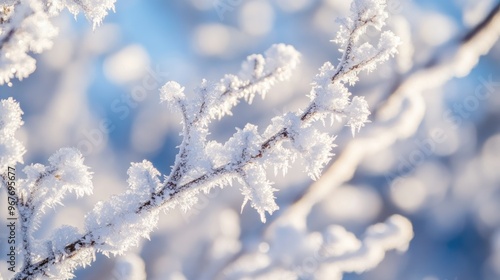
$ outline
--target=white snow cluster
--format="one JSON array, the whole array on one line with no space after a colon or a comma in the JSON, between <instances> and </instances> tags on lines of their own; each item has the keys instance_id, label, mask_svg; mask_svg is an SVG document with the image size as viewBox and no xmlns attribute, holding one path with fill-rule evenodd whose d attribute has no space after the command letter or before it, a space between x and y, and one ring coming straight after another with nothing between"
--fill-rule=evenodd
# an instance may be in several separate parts
<instances>
[{"instance_id":1,"label":"white snow cluster","mask_svg":"<svg viewBox=\"0 0 500 280\"><path fill-rule=\"evenodd\" d=\"M399 41L391 32L384 32L377 47L359 41L368 24L380 29L387 15L382 0L356 0L352 6L352 16L344 21L336 41L341 45L343 56L336 67L328 61L321 67L309 93L310 103L305 109L276 116L264 130L249 123L223 143L208 139L210 123L230 114L241 99L251 103L256 94L264 98L276 82L287 80L298 64L300 55L293 47L283 44L273 45L262 55L251 55L243 62L239 75L226 75L217 82L202 81L192 98L185 94L185 88L175 82L169 82L162 87L160 97L169 107L181 113L183 128L181 135L183 139L170 174L162 178L161 173L149 162L133 163L128 171L128 191L98 203L85 218L85 232L80 234L76 228L66 227L56 230L50 242L39 242L32 237L46 208L58 206L66 194L72 192L79 196L92 194L92 174L84 164L81 153L71 148L61 149L49 158L49 165L35 164L23 168L27 178L19 180L17 205L21 219L24 262L20 272L16 274L15 279L49 276L60 279L72 277L72 272L77 266L91 264L96 251L109 255L121 255L132 246L137 246L141 238L147 238L157 225L160 211L178 207L186 211L197 202L197 193L239 182L243 196L243 206L248 203L259 213L262 222L266 222L266 213L271 214L278 209L275 199L273 183L267 177L266 170L281 171L285 174L296 158L303 158L305 173L316 180L333 155L335 137L319 130L317 123L329 119L333 122L343 122L355 132L368 121L369 112L367 102L361 97L351 97L348 87L356 82L360 71L370 71L395 52ZM40 51L50 44L50 24L48 18L65 7L75 13L82 11L97 25L113 5L113 1L25 1L1 1L12 9L3 25L0 40L0 69L14 69L9 72L1 72L0 80L7 83L14 75L21 79L33 70L21 70L31 58L26 55L27 50ZM411 228L406 220L396 217L383 224L371 228L362 242L352 241L353 247L337 249L353 258L365 259L364 254L378 254L374 266L387 250L408 245ZM0 162L2 167L22 161L23 147L13 136L16 129L22 124L20 107L11 99L3 100L0 110ZM344 268L337 264L338 273L361 270L350 266ZM340 263L335 254L328 258L330 263ZM338 236L342 231L334 230L331 234ZM13 56L14 50L22 52Z\"/></svg>"},{"instance_id":2,"label":"white snow cluster","mask_svg":"<svg viewBox=\"0 0 500 280\"><path fill-rule=\"evenodd\" d=\"M21 116L23 114L18 103L11 98L0 101L0 173L4 175L9 166L14 167L18 163L22 163L23 161L22 157L25 152L25 148L21 142L14 137L16 131L20 128L23 123Z\"/></svg>"},{"instance_id":3,"label":"white snow cluster","mask_svg":"<svg viewBox=\"0 0 500 280\"><path fill-rule=\"evenodd\" d=\"M76 16L80 12L84 13L89 20L93 22L94 28L100 24L110 9L114 9L114 4L116 0L0 0L0 85L7 84L11 85L10 81L14 78L21 80L27 77L36 70L36 60L28 53L40 53L52 47L52 40L57 34L57 29L50 20L53 17L57 16L62 10L66 8Z\"/></svg>"},{"instance_id":4,"label":"white snow cluster","mask_svg":"<svg viewBox=\"0 0 500 280\"><path fill-rule=\"evenodd\" d=\"M61 205L64 198L68 193L74 193L78 197L92 194L92 174L87 166L83 165L83 157L78 150L71 148L62 148L49 158L49 165L35 164L27 166L23 169L26 177L17 181L17 189L16 194L18 202L17 207L21 221L22 246L25 265L40 261L50 255L57 256L55 263L68 259L63 266L51 266L44 272L51 277L64 279L72 277L72 272L78 265L89 264L94 259L93 250L85 250L76 258L70 258L65 246L81 235L76 228L65 226L54 231L50 240L45 243L39 241L34 238L34 234L38 227L42 217L47 213L48 209Z\"/></svg>"},{"instance_id":5,"label":"white snow cluster","mask_svg":"<svg viewBox=\"0 0 500 280\"><path fill-rule=\"evenodd\" d=\"M397 215L393 215L384 222L370 226L365 232L363 238L359 239L352 233L337 225L332 225L322 232L306 232L292 225L285 226L276 231L280 233L266 242L272 244L270 252L257 252L251 253L235 262L224 271L225 279L241 279L246 277L250 279L322 279L341 280L344 273L354 272L360 273L373 268L383 260L386 252L391 250L406 251L409 243L413 237L413 231L411 223L404 217Z\"/></svg>"}]
</instances>

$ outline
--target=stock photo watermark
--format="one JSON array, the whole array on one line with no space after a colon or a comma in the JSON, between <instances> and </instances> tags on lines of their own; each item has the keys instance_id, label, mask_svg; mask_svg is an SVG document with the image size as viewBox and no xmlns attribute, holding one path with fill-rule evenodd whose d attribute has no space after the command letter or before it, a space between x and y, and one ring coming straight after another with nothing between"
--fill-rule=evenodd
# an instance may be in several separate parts
<instances>
[{"instance_id":1,"label":"stock photo watermark","mask_svg":"<svg viewBox=\"0 0 500 280\"><path fill-rule=\"evenodd\" d=\"M474 112L480 108L480 104L489 99L491 95L497 93L500 86L500 81L494 81L491 74L486 80L483 76L478 78L479 84L476 88L473 93L467 96L462 101L451 104L451 108L444 111L442 117L448 127L454 130L458 129L463 125L465 121L471 118ZM444 144L448 137L445 128L435 128L431 130L429 137L415 140L416 148L404 157L399 158L395 173L391 173L385 176L387 181L390 185L399 179L406 178L417 167L421 165L429 158L435 154L437 144Z\"/></svg>"},{"instance_id":2,"label":"stock photo watermark","mask_svg":"<svg viewBox=\"0 0 500 280\"><path fill-rule=\"evenodd\" d=\"M7 172L3 176L7 189L7 212L8 214L6 228L6 232L8 232L8 236L6 242L5 247L7 250L7 260L6 260L8 267L7 269L12 272L16 272L17 254L16 234L18 226L17 223L18 218L17 216L18 210L16 209L18 194L17 196L16 181L16 170L14 167L8 166Z\"/></svg>"},{"instance_id":3,"label":"stock photo watermark","mask_svg":"<svg viewBox=\"0 0 500 280\"><path fill-rule=\"evenodd\" d=\"M225 15L229 12L232 12L240 6L241 6L244 1L242 0L213 0L212 5L220 20L222 21L225 19ZM386 4L387 6L387 10L390 14L395 15L400 14L404 10L405 6L410 0L387 0ZM377 34L375 30L370 34L365 34L370 37L371 37Z\"/></svg>"},{"instance_id":4,"label":"stock photo watermark","mask_svg":"<svg viewBox=\"0 0 500 280\"><path fill-rule=\"evenodd\" d=\"M243 0L213 0L212 4L220 20L223 21L226 13L234 11L235 9L243 3Z\"/></svg>"},{"instance_id":5,"label":"stock photo watermark","mask_svg":"<svg viewBox=\"0 0 500 280\"><path fill-rule=\"evenodd\" d=\"M387 0L386 2L387 8L387 12L388 10L389 14L396 15L402 13L402 12L407 4L411 1L409 0Z\"/></svg>"}]
</instances>

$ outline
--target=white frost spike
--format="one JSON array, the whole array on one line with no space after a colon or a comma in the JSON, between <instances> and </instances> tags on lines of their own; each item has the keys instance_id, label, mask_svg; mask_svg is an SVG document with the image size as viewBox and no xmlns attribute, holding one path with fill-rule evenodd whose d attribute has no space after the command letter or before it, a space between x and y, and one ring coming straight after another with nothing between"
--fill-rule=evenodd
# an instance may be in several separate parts
<instances>
[{"instance_id":1,"label":"white frost spike","mask_svg":"<svg viewBox=\"0 0 500 280\"><path fill-rule=\"evenodd\" d=\"M9 166L15 166L17 162L22 163L23 161L23 156L25 152L25 148L21 142L14 137L15 133L23 123L21 116L23 113L18 103L13 98L9 98L5 100L1 100L0 105L0 171L3 175Z\"/></svg>"},{"instance_id":2,"label":"white frost spike","mask_svg":"<svg viewBox=\"0 0 500 280\"><path fill-rule=\"evenodd\" d=\"M78 150L71 148L62 148L49 158L49 162L57 171L54 175L57 180L63 182L64 188L71 192L74 191L79 196L88 195L92 194L92 174L84 164L84 160L82 155Z\"/></svg>"},{"instance_id":3,"label":"white frost spike","mask_svg":"<svg viewBox=\"0 0 500 280\"><path fill-rule=\"evenodd\" d=\"M336 73L338 70L339 80L354 85L358 80L358 73L365 70L369 72L376 68L376 64L386 60L397 52L397 47L400 43L400 39L388 30L382 33L376 48L369 43L365 43L359 46L357 44L363 34L365 34L368 26L372 26L379 30L383 27L388 16L387 12L384 9L386 5L384 0L355 0L351 6L351 18L339 19L340 28L334 41L340 45L343 56L340 63L336 69Z\"/></svg>"},{"instance_id":4,"label":"white frost spike","mask_svg":"<svg viewBox=\"0 0 500 280\"><path fill-rule=\"evenodd\" d=\"M355 43L359 41L361 35L365 33L368 26L372 26L379 30L385 25L385 21L389 14L385 11L386 1L382 0L354 0L351 5L351 16L347 18L343 18L337 19L337 22L341 24L335 40L332 40L337 43L342 47L343 51L349 42Z\"/></svg>"},{"instance_id":5,"label":"white frost spike","mask_svg":"<svg viewBox=\"0 0 500 280\"><path fill-rule=\"evenodd\" d=\"M332 149L336 146L334 143L335 138L325 133L323 133L312 127L307 127L305 128L300 128L294 131L292 137L292 145L298 152L300 156L304 159L305 171L313 180L317 180L321 176L321 172L324 167L330 160L333 155Z\"/></svg>"},{"instance_id":6,"label":"white frost spike","mask_svg":"<svg viewBox=\"0 0 500 280\"><path fill-rule=\"evenodd\" d=\"M114 10L115 9L114 5L117 0L66 0L64 4L72 14L77 15L81 12L84 13L88 20L92 21L94 29L101 24L104 18L108 13L109 10ZM57 5L58 1L52 0L51 2ZM61 9L65 6L60 6L57 8Z\"/></svg>"},{"instance_id":7,"label":"white frost spike","mask_svg":"<svg viewBox=\"0 0 500 280\"><path fill-rule=\"evenodd\" d=\"M345 109L348 120L347 125L351 127L351 130L354 137L355 132L360 130L361 126L362 128L367 121L368 123L368 117L370 114L366 100L362 97L355 96L352 100L350 105Z\"/></svg>"},{"instance_id":8,"label":"white frost spike","mask_svg":"<svg viewBox=\"0 0 500 280\"><path fill-rule=\"evenodd\" d=\"M220 166L224 164L225 164L231 160L231 156L227 151L224 146L224 145L216 141L209 141L206 146L205 149L205 153L209 158L213 166Z\"/></svg>"},{"instance_id":9,"label":"white frost spike","mask_svg":"<svg viewBox=\"0 0 500 280\"><path fill-rule=\"evenodd\" d=\"M320 67L319 72L319 73L315 76L313 85L318 86L324 88L328 87L329 84L331 84L331 79L334 74L335 74L336 70L336 69L332 64L331 62L327 61Z\"/></svg>"},{"instance_id":10,"label":"white frost spike","mask_svg":"<svg viewBox=\"0 0 500 280\"><path fill-rule=\"evenodd\" d=\"M157 191L161 186L161 182L159 178L160 172L154 167L152 163L144 159L141 163L132 163L127 173L129 177L127 181L132 191L147 198L153 193Z\"/></svg>"},{"instance_id":11,"label":"white frost spike","mask_svg":"<svg viewBox=\"0 0 500 280\"><path fill-rule=\"evenodd\" d=\"M0 136L0 173L4 175L9 166L14 166L18 163L23 163L23 156L26 151L24 147L21 142L14 138L5 138Z\"/></svg>"},{"instance_id":12,"label":"white frost spike","mask_svg":"<svg viewBox=\"0 0 500 280\"><path fill-rule=\"evenodd\" d=\"M26 166L23 170L27 178L19 181L19 192L22 197L30 200L32 204L32 208L27 210L34 212L32 214L35 219L31 222L37 223L40 217L47 207L53 207L60 204L65 195L72 192L78 196L91 195L93 189L92 180L92 173L88 171L88 167L83 164L83 157L77 150L69 148L63 148L58 151L52 156L49 159L50 166L45 166L41 164L37 164Z\"/></svg>"},{"instance_id":13,"label":"white frost spike","mask_svg":"<svg viewBox=\"0 0 500 280\"><path fill-rule=\"evenodd\" d=\"M260 95L263 99L274 84L278 81L283 81L290 78L291 72L298 66L300 55L292 46L281 44L271 46L266 52L264 56L260 55L250 55L242 64L240 72L238 76L232 75L226 75L216 83L210 83L204 80L201 86L197 91L199 99L196 106L188 109L188 115L198 114L197 118L198 122L205 126L212 120L221 118L226 115L231 115L231 110L243 99L251 103L256 95Z\"/></svg>"},{"instance_id":14,"label":"white frost spike","mask_svg":"<svg viewBox=\"0 0 500 280\"><path fill-rule=\"evenodd\" d=\"M265 52L266 59L265 72L271 72L278 71L277 79L281 81L290 78L292 70L296 68L300 60L300 55L292 46L283 44L274 45Z\"/></svg>"},{"instance_id":15,"label":"white frost spike","mask_svg":"<svg viewBox=\"0 0 500 280\"><path fill-rule=\"evenodd\" d=\"M386 1L384 0L356 0L352 3L351 10L352 14L352 18L358 18L358 22L367 22L379 30L385 25L385 22L388 17L388 13L385 11Z\"/></svg>"},{"instance_id":16,"label":"white frost spike","mask_svg":"<svg viewBox=\"0 0 500 280\"><path fill-rule=\"evenodd\" d=\"M377 47L381 51L380 62L383 61L387 60L389 57L393 56L398 52L397 49L398 46L401 45L401 38L397 36L391 31L384 31L381 35L381 36L378 42Z\"/></svg>"},{"instance_id":17,"label":"white frost spike","mask_svg":"<svg viewBox=\"0 0 500 280\"><path fill-rule=\"evenodd\" d=\"M23 113L18 103L12 98L7 98L9 99L1 100L0 105L0 137L9 137L14 136L14 133L22 126L23 122L21 118Z\"/></svg>"},{"instance_id":18,"label":"white frost spike","mask_svg":"<svg viewBox=\"0 0 500 280\"><path fill-rule=\"evenodd\" d=\"M252 165L245 168L240 175L243 176L238 180L243 184L242 193L244 196L244 200L241 209L241 211L249 200L253 208L257 210L263 223L267 222L265 212L271 214L279 208L275 201L274 192L277 190L271 187L273 183L266 179L265 170L262 166Z\"/></svg>"},{"instance_id":19,"label":"white frost spike","mask_svg":"<svg viewBox=\"0 0 500 280\"><path fill-rule=\"evenodd\" d=\"M172 105L185 99L184 88L184 87L179 86L181 85L174 81L168 81L160 90L160 98L161 102L166 102Z\"/></svg>"},{"instance_id":20,"label":"white frost spike","mask_svg":"<svg viewBox=\"0 0 500 280\"><path fill-rule=\"evenodd\" d=\"M334 114L342 114L345 109L350 103L349 98L351 95L346 86L340 83L329 83L326 88L320 87L314 87L311 94L312 98L315 98L315 103L319 107L325 110Z\"/></svg>"},{"instance_id":21,"label":"white frost spike","mask_svg":"<svg viewBox=\"0 0 500 280\"><path fill-rule=\"evenodd\" d=\"M264 70L265 60L263 56L259 54L255 54L247 57L247 59L243 62L241 67L240 74L239 74L243 79L248 80L254 80L259 78L263 76L264 72Z\"/></svg>"},{"instance_id":22,"label":"white frost spike","mask_svg":"<svg viewBox=\"0 0 500 280\"><path fill-rule=\"evenodd\" d=\"M52 252L64 251L64 247L68 244L66 243L76 240L81 234L79 233L77 228L70 226L65 225L57 229L52 235L50 239L51 249Z\"/></svg>"},{"instance_id":23,"label":"white frost spike","mask_svg":"<svg viewBox=\"0 0 500 280\"><path fill-rule=\"evenodd\" d=\"M75 256L69 256L65 254L65 245L78 239L81 235L75 227L65 225L55 231L52 235L47 245L50 254L62 254L59 261L64 261L64 264L52 265L47 271L48 278L53 279L69 279L74 277L72 271L80 265L86 266L95 260L95 250L89 248L85 249L81 249L81 253Z\"/></svg>"},{"instance_id":24,"label":"white frost spike","mask_svg":"<svg viewBox=\"0 0 500 280\"><path fill-rule=\"evenodd\" d=\"M231 163L238 164L239 162L247 160L258 152L262 139L257 130L257 126L251 124L247 124L244 129L237 129L237 131L224 145L223 151L225 151L225 155L221 156L217 155L215 156L227 159L226 163ZM216 159L212 156L214 162L217 161L221 161ZM218 147L212 144L212 149Z\"/></svg>"},{"instance_id":25,"label":"white frost spike","mask_svg":"<svg viewBox=\"0 0 500 280\"><path fill-rule=\"evenodd\" d=\"M349 68L353 67L371 59L371 58L376 56L377 52L381 51L379 50L381 49L376 49L374 46L367 42L359 46L359 47L352 51L352 55L353 59L351 60L349 64ZM366 70L369 72L373 71L376 67L376 63L370 63L366 65Z\"/></svg>"},{"instance_id":26,"label":"white frost spike","mask_svg":"<svg viewBox=\"0 0 500 280\"><path fill-rule=\"evenodd\" d=\"M107 255L111 254L116 255L122 254L133 246L137 246L142 238L149 238L150 233L157 226L159 210L144 211L139 214L136 211L140 201L136 195L131 193L112 197L109 201L103 202L99 202L94 208L86 217L86 230L93 232L93 237L100 242L96 245L96 249Z\"/></svg>"}]
</instances>

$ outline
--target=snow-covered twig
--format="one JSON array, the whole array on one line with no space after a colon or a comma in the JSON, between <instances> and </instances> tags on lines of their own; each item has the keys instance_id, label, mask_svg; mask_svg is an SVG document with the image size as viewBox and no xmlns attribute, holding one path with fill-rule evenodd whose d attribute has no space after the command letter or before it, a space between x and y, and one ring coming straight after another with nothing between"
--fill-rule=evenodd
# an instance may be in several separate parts
<instances>
[{"instance_id":1,"label":"snow-covered twig","mask_svg":"<svg viewBox=\"0 0 500 280\"><path fill-rule=\"evenodd\" d=\"M397 140L406 138L414 134L424 115L425 107L422 98L422 94L425 90L440 87L454 77L460 77L471 71L478 62L480 57L488 52L493 46L500 36L500 3L492 9L489 15L463 38L453 45L446 44L442 49L436 50L436 54L446 54L446 55L430 58L429 62L414 66L402 79L396 79L396 84L390 87L390 92L383 98L382 105L375 110L374 125L363 136L350 141L337 158L332 166L325 173L321 180L314 183L301 197L294 200L293 209L282 211L294 216L307 214L314 205L334 186L338 186L352 178L357 167L364 157L391 146ZM410 103L405 107L401 106L406 99Z\"/></svg>"},{"instance_id":2,"label":"snow-covered twig","mask_svg":"<svg viewBox=\"0 0 500 280\"><path fill-rule=\"evenodd\" d=\"M355 84L361 71L371 71L380 63L395 54L399 39L390 31L382 32L377 46L361 42L361 36L369 25L380 30L387 18L384 1L376 0L355 0L351 9L352 15L341 22L342 26L335 41L340 45L343 55L338 65L334 67L330 62L324 63L315 79L310 94L310 104L303 110L292 112L273 118L270 125L261 133L255 125L249 124L239 130L225 143L207 140L210 123L230 113L233 107L242 99L251 103L255 95L265 96L275 82L289 79L292 71L298 65L299 53L292 47L281 44L272 46L264 55L252 55L243 63L239 75L227 75L215 84L204 80L193 98L188 98L179 83L169 82L161 90L161 100L180 112L183 118L183 140L170 175L161 181L159 171L149 162L133 163L128 171L130 188L126 193L113 197L107 201L98 203L86 217L86 231L82 235L73 227L64 227L54 232L51 242L38 244L31 236L36 227L37 220L45 208L56 206L67 192L74 192L79 196L92 193L91 175L79 152L72 149L62 149L49 159L50 166L35 164L25 168L26 178L19 181L19 200L18 207L26 232L25 240L26 260L14 279L30 279L42 276L49 276L57 278L70 278L76 266L91 264L96 250L108 254L122 254L131 246L137 245L141 237L147 238L157 223L160 210L166 210L177 207L187 210L197 202L197 194L201 191L207 192L214 187L224 187L237 180L242 185L243 207L248 201L260 215L262 222L266 221L266 212L271 214L279 208L275 201L273 183L266 178L266 169L281 170L285 173L292 162L299 157L304 158L306 172L314 179L319 178L322 169L333 155L334 137L318 130L315 124L328 118L332 121L345 121L355 134L368 120L369 111L366 101L361 97L352 97L347 86Z\"/></svg>"},{"instance_id":3,"label":"snow-covered twig","mask_svg":"<svg viewBox=\"0 0 500 280\"><path fill-rule=\"evenodd\" d=\"M0 149L1 153L0 160L0 173L4 175L7 171L9 166L13 166L17 163L23 163L22 157L26 151L21 142L14 137L16 132L23 124L22 118L21 117L23 113L20 108L19 104L11 98L4 100L0 100Z\"/></svg>"},{"instance_id":4,"label":"snow-covered twig","mask_svg":"<svg viewBox=\"0 0 500 280\"><path fill-rule=\"evenodd\" d=\"M337 225L331 225L322 232L297 232L295 228L281 229L288 231L281 233L289 239L285 242L274 242L269 252L255 252L248 254L234 262L224 270L224 279L240 279L244 278L257 279L318 279L341 280L344 273L352 272L361 273L378 265L383 259L386 252L390 250L406 251L413 236L412 224L405 218L398 215L390 216L384 223L379 223L369 227L361 240L352 233Z\"/></svg>"},{"instance_id":5,"label":"snow-covered twig","mask_svg":"<svg viewBox=\"0 0 500 280\"><path fill-rule=\"evenodd\" d=\"M93 22L94 28L100 24L110 9L114 9L115 0L14 0L0 0L0 85L7 84L14 78L21 80L27 77L36 70L36 61L29 53L40 53L52 47L52 40L57 34L57 28L51 23L50 19L58 15L62 10L66 8L75 15L83 12L89 20Z\"/></svg>"},{"instance_id":6,"label":"snow-covered twig","mask_svg":"<svg viewBox=\"0 0 500 280\"><path fill-rule=\"evenodd\" d=\"M325 172L321 178L287 201L282 201L281 211L268 223L254 233L255 238L263 238L273 235L281 226L291 220L305 222L312 208L325 198L333 189L340 186L352 178L357 168L366 156L388 148L397 140L406 138L415 133L424 115L424 104L421 95L424 90L440 86L454 77L470 71L476 64L480 56L486 54L498 39L500 32L500 4L497 4L483 20L460 40L456 40L456 44L446 44L434 52L438 56L432 56L427 63L416 65L402 77L394 79L395 84L389 86L387 94L382 96L381 106L374 109L375 118L364 134L349 142L340 152L333 163ZM242 247L239 252L236 252L228 263L222 266L221 270L227 269L248 256L253 254L258 249ZM388 118L384 111L396 112L392 117ZM401 105L405 99L409 103L403 109ZM464 65L462 57L468 57Z\"/></svg>"}]
</instances>

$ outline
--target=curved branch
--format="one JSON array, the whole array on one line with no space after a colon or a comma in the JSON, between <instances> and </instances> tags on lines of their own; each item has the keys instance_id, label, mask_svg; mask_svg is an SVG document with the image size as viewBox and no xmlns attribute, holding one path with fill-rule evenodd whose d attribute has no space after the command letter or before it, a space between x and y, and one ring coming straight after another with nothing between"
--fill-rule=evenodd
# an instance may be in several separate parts
<instances>
[{"instance_id":1,"label":"curved branch","mask_svg":"<svg viewBox=\"0 0 500 280\"><path fill-rule=\"evenodd\" d=\"M390 119L382 113L401 105L405 92L411 91L410 102L414 104L422 104L421 91L441 85L456 76L456 69L460 64L460 58L465 52L473 53L473 60L478 58L492 48L500 35L500 2L492 10L476 27L471 30L458 42L459 44L446 59L440 59L436 57L431 58L428 63L420 66L415 66L404 76L397 79L395 83L389 89L381 105L374 112L378 119L366 129L375 133L367 133L359 138L353 140L343 149L320 179L286 202L282 202L280 212L269 218L270 223L261 226L255 234L265 237L270 235L277 225L293 216L295 221L305 219L311 208L320 201L333 189L348 181L352 178L357 167L366 156L374 152L379 151L391 146L396 140L410 136L407 131L401 129L416 129L423 116L423 112L419 110L404 113L399 110L400 114ZM221 266L219 273L232 264L236 262L244 255L256 249L243 246L225 265ZM472 69L476 63L471 63L465 68ZM380 131L380 127L386 127L385 131ZM443 53L442 49L435 52L439 54ZM430 61L437 61L435 64ZM444 48L448 50L448 45Z\"/></svg>"},{"instance_id":2,"label":"curved branch","mask_svg":"<svg viewBox=\"0 0 500 280\"><path fill-rule=\"evenodd\" d=\"M378 120L373 123L381 123L376 127L372 126L372 130L377 130L379 126L384 126L394 123L394 119L390 119L384 113L390 111L396 111L393 106L399 107L407 92L411 92L412 96L419 95L426 89L434 88L443 84L464 71L470 71L477 63L479 57L489 51L500 36L500 4L498 4L484 20L468 33L455 49L453 54L431 66L416 67L396 85L386 102L376 111ZM366 148L369 143L375 142L374 138L381 138L376 135L368 135L368 137L355 139L344 149L321 179L317 181L303 193L293 201L289 208L282 211L280 217L286 215L287 212L295 212L294 208L301 204L307 205L305 211L324 197L323 194L330 191L333 186L337 186L351 178L356 168L364 157L375 150L381 150L389 146L400 137L407 137L407 135L394 136L392 141L385 141L378 147L372 144L369 149ZM465 54L473 55L468 65L463 65L461 60ZM333 180L336 184L323 184L323 182L332 180L334 177L339 179ZM397 119L403 119L404 113L393 117ZM421 117L416 114L413 119ZM388 134L392 133L389 128Z\"/></svg>"}]
</instances>

